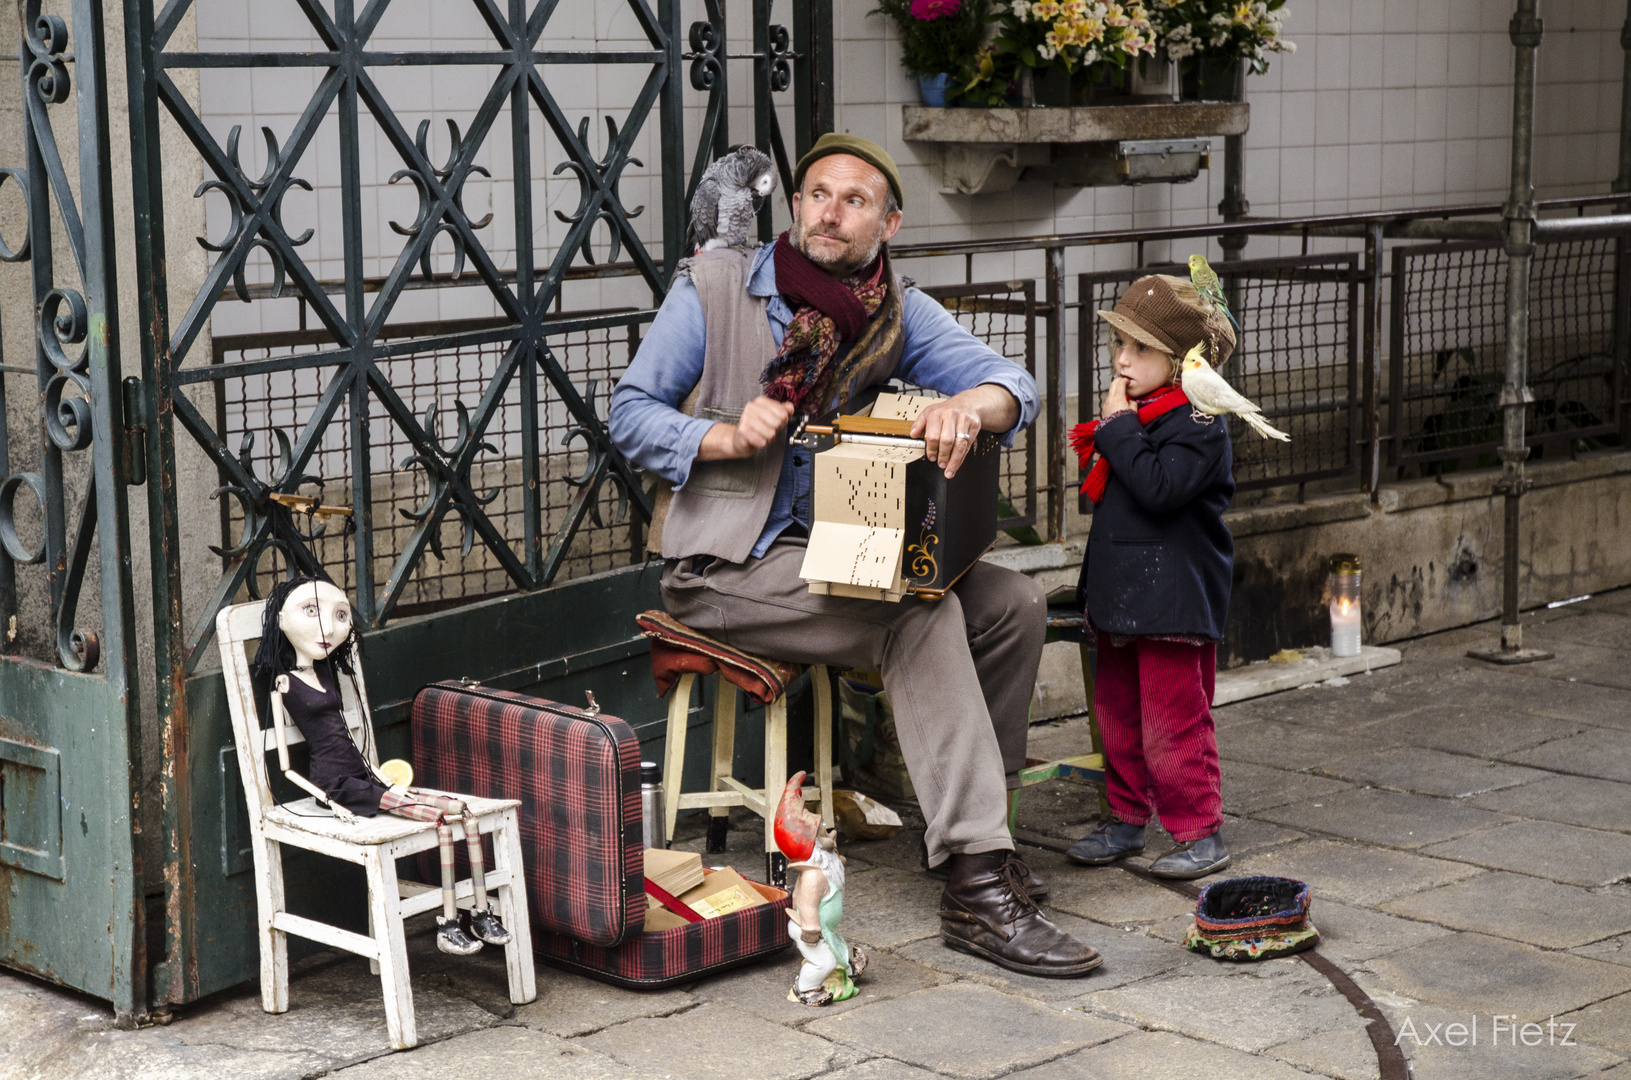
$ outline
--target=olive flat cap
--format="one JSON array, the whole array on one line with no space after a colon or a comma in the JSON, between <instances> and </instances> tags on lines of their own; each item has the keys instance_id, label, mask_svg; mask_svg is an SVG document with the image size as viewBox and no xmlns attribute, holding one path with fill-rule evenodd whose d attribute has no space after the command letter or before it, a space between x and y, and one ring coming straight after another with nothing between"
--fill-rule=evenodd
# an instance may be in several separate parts
<instances>
[{"instance_id":1,"label":"olive flat cap","mask_svg":"<svg viewBox=\"0 0 1631 1080\"><path fill-rule=\"evenodd\" d=\"M882 146L870 140L847 134L831 132L821 136L814 145L798 162L793 175L793 188L798 190L810 165L820 158L836 154L843 154L860 158L883 173L893 193L897 206L904 207L903 185L895 161Z\"/></svg>"}]
</instances>

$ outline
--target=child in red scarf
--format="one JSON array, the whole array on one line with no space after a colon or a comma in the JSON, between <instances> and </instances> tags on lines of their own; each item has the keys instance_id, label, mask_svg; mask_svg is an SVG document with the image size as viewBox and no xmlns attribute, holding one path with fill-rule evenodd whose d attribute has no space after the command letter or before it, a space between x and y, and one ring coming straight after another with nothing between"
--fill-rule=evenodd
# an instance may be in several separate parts
<instances>
[{"instance_id":1,"label":"child in red scarf","mask_svg":"<svg viewBox=\"0 0 1631 1080\"><path fill-rule=\"evenodd\" d=\"M1224 364L1236 343L1226 318L1185 279L1154 274L1134 282L1113 310L1097 312L1111 325L1115 372L1098 421L1078 426L1071 437L1085 467L1098 454L1083 488L1096 505L1077 593L1099 646L1093 702L1105 752L1106 790L1115 819L1076 842L1067 853L1077 863L1101 866L1144 849L1145 824L1156 814L1179 845L1152 863L1151 872L1164 878L1193 879L1221 870L1230 860L1221 836L1220 772L1210 702L1232 575L1232 539L1220 516L1235 492L1227 424L1193 409L1178 384L1179 358L1203 341L1214 366Z\"/></svg>"}]
</instances>

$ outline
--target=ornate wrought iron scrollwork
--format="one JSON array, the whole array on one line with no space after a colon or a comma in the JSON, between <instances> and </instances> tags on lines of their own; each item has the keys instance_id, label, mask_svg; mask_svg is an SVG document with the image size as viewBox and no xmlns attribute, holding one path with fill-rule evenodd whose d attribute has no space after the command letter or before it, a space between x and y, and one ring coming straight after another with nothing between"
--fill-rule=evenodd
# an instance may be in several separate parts
<instances>
[{"instance_id":1,"label":"ornate wrought iron scrollwork","mask_svg":"<svg viewBox=\"0 0 1631 1080\"><path fill-rule=\"evenodd\" d=\"M618 128L615 118L607 115L608 141L606 155L599 161L580 162L573 160L562 161L554 170L555 175L569 169L576 175L580 183L580 203L572 216L556 210L555 215L562 223L575 224L583 221L591 201L594 188L588 170L594 168L603 180L612 201L621 206L622 202L618 187L622 170L627 163L642 167L644 162L632 157L617 158ZM622 237L614 214L603 204L593 216L607 223L611 234L607 262L615 262L620 254ZM590 234L586 231L581 246L582 255L587 263L593 265L597 262L592 251ZM590 119L583 116L578 129L578 142L587 148ZM631 210L624 207L623 216L631 220L641 215L646 207L642 205Z\"/></svg>"},{"instance_id":2,"label":"ornate wrought iron scrollwork","mask_svg":"<svg viewBox=\"0 0 1631 1080\"><path fill-rule=\"evenodd\" d=\"M20 217L25 223L25 230L22 243L14 250L0 237L0 262L23 262L30 258L31 238L27 230L29 194L29 189L26 172L20 169L0 168L0 187L9 179L17 185L24 204L24 212Z\"/></svg>"},{"instance_id":3,"label":"ornate wrought iron scrollwork","mask_svg":"<svg viewBox=\"0 0 1631 1080\"><path fill-rule=\"evenodd\" d=\"M256 566L269 549L281 553L291 574L297 561L291 544L281 536L269 535L275 514L289 512L272 498L278 491L294 491L305 485L316 485L320 494L325 483L321 477L296 472L293 466L293 449L290 439L282 430L272 428L272 434L278 444L278 464L263 482L257 475L253 457L256 440L254 432L246 431L241 438L237 455L246 483L222 485L210 494L212 501L226 495L238 500L243 516L243 530L238 542L228 547L210 546L209 550L227 560L250 559L244 582L251 598L261 599ZM301 539L310 543L324 535L327 527L326 519L315 519L308 515L308 528L303 532L290 516L289 528Z\"/></svg>"},{"instance_id":4,"label":"ornate wrought iron scrollwork","mask_svg":"<svg viewBox=\"0 0 1631 1080\"><path fill-rule=\"evenodd\" d=\"M246 221L259 207L248 205L237 187L217 179L209 179L200 184L193 195L197 199L212 190L220 191L227 200L231 217L227 234L218 245L202 236L195 238L206 251L225 253L234 249L243 237ZM241 163L239 145L242 125L234 125L228 134L227 155L233 167L256 197L263 199L284 163L283 152L273 131L264 125L261 130L267 149L267 162L260 179L251 179ZM232 276L234 290L241 302L251 302L244 271L251 251L258 248L266 253L273 270L272 296L281 297L288 271L282 255L265 237L257 237L250 241ZM313 186L303 178L291 177L275 196L267 210L268 216L282 228L282 201L289 189L297 187L310 192ZM301 236L288 238L290 247L301 247L313 237L314 231L309 227Z\"/></svg>"},{"instance_id":5,"label":"ornate wrought iron scrollwork","mask_svg":"<svg viewBox=\"0 0 1631 1080\"><path fill-rule=\"evenodd\" d=\"M488 505L497 498L501 488L494 487L483 494L475 494L470 475L478 452L498 453L497 448L484 440L476 445L459 475L460 485L449 484L444 474L454 469L475 436L468 409L462 400L455 400L458 417L457 433L450 447L441 442L438 423L438 404L433 402L426 408L423 426L428 450L404 458L397 468L405 470L416 466L425 470L429 487L425 500L417 510L398 509L404 518L422 523L434 514L439 503L447 499L446 513L456 514L462 521L461 556L468 556L473 550L476 532L474 513L479 513L476 507ZM438 530L432 528L425 540L438 561L445 559ZM475 506L469 506L460 494L461 490L471 491Z\"/></svg>"},{"instance_id":6,"label":"ornate wrought iron scrollwork","mask_svg":"<svg viewBox=\"0 0 1631 1080\"><path fill-rule=\"evenodd\" d=\"M700 91L711 90L722 75L724 40L717 27L711 21L697 21L692 24L689 31L689 41L692 51L683 55L683 59L690 61L689 78L693 88Z\"/></svg>"},{"instance_id":7,"label":"ornate wrought iron scrollwork","mask_svg":"<svg viewBox=\"0 0 1631 1080\"><path fill-rule=\"evenodd\" d=\"M41 100L48 104L60 104L67 101L72 86L67 68L69 36L67 23L60 15L40 13L41 0L29 0L25 16L25 44L31 57L27 80Z\"/></svg>"},{"instance_id":8,"label":"ornate wrought iron scrollwork","mask_svg":"<svg viewBox=\"0 0 1631 1080\"><path fill-rule=\"evenodd\" d=\"M576 438L583 438L587 458L584 471L576 477L568 476L564 478L566 483L574 488L586 489L585 496L588 502L588 514L595 527L605 527L600 510L600 489L611 482L618 490L617 514L613 525L627 520L630 501L630 493L622 476L609 468L609 449L604 436L604 425L600 423L597 398L600 380L590 379L584 399L591 417L597 422L593 425L583 424L572 426L562 436L561 445L569 449Z\"/></svg>"},{"instance_id":9,"label":"ornate wrought iron scrollwork","mask_svg":"<svg viewBox=\"0 0 1631 1080\"><path fill-rule=\"evenodd\" d=\"M785 25L773 24L768 27L768 44L763 60L768 70L770 90L777 93L784 92L790 87L792 80L792 60L797 58L791 47L791 36Z\"/></svg>"},{"instance_id":10,"label":"ornate wrought iron scrollwork","mask_svg":"<svg viewBox=\"0 0 1631 1080\"><path fill-rule=\"evenodd\" d=\"M422 172L416 168L404 168L393 174L388 182L394 185L404 178L412 181L418 193L419 205L415 220L407 227L393 220L389 222L390 228L399 235L412 239L428 228L433 232L423 247L419 260L420 271L427 281L431 278L431 249L437 234L446 234L453 243L454 266L451 277L456 281L461 276L467 254L465 239L457 227L443 216L432 221L433 205L430 189ZM449 118L450 149L444 166L430 166L434 176L446 185L452 180L464 147L464 139L457 121ZM473 164L452 185L450 201L467 220L469 216L463 205L464 185L473 174L491 178L490 171L478 164ZM416 133L415 144L422 159L430 163L428 138L431 122L427 119L421 121ZM483 229L492 222L494 215L490 212L479 220L468 220L471 230Z\"/></svg>"}]
</instances>

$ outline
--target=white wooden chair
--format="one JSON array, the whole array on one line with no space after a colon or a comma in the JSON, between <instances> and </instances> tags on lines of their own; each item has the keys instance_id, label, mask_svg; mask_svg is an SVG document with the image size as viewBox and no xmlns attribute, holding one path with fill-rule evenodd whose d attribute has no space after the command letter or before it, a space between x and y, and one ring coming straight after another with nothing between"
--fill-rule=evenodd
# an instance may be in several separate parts
<instances>
[{"instance_id":1,"label":"white wooden chair","mask_svg":"<svg viewBox=\"0 0 1631 1080\"><path fill-rule=\"evenodd\" d=\"M261 636L263 601L227 607L217 616L217 633L242 782L247 797L256 885L263 1008L270 1013L284 1013L290 1005L286 934L290 933L368 958L381 979L391 1048L404 1050L417 1044L403 919L441 908L441 887L397 879L395 860L437 847L436 824L385 814L344 824L311 797L278 805L268 780L267 755L277 752L276 731L259 726L246 646ZM484 799L456 794L478 818L480 831L493 835L494 865L486 871L486 886L512 939L505 949L510 1001L521 1005L536 999L536 981L518 823L519 800ZM281 845L297 847L363 866L369 887L369 937L286 911ZM355 733L371 721L360 667L354 692L348 677L339 679L347 725ZM474 885L468 878L457 882L456 897L461 907L471 906ZM304 741L283 710L276 709L288 743ZM464 844L464 829L455 823L455 843ZM369 756L378 760L372 741L368 740Z\"/></svg>"}]
</instances>

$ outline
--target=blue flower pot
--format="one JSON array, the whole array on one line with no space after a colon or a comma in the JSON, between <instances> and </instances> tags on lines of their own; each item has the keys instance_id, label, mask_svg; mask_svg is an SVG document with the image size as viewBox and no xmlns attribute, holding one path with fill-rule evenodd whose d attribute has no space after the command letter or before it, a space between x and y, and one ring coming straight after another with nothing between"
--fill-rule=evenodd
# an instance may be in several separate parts
<instances>
[{"instance_id":1,"label":"blue flower pot","mask_svg":"<svg viewBox=\"0 0 1631 1080\"><path fill-rule=\"evenodd\" d=\"M927 107L945 108L948 103L948 96L954 89L954 77L949 72L931 75L920 75L918 79L921 101Z\"/></svg>"}]
</instances>

